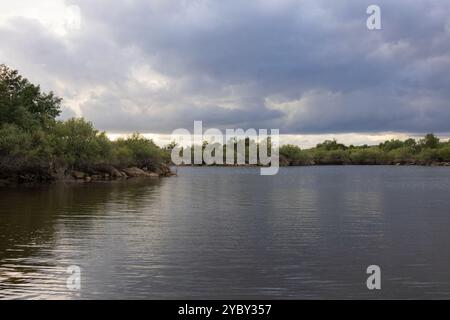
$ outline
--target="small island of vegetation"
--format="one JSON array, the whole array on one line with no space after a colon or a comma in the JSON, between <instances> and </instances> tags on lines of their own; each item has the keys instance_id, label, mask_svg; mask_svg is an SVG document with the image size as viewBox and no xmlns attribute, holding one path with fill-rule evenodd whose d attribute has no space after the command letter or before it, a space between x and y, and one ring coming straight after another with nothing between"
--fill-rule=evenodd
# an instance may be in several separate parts
<instances>
[{"instance_id":1,"label":"small island of vegetation","mask_svg":"<svg viewBox=\"0 0 450 320\"><path fill-rule=\"evenodd\" d=\"M147 177L168 176L172 174L167 164L170 160L170 154L156 145L151 139L147 139L136 133L127 138L111 141L104 132L100 132L93 127L92 123L80 118L74 118L64 121L56 119L60 115L62 99L51 93L43 93L38 85L34 85L16 71L11 69L4 65L0 65L0 179L2 184L29 182L47 182L57 180L73 180L80 181L103 180L142 176Z\"/></svg>"}]
</instances>

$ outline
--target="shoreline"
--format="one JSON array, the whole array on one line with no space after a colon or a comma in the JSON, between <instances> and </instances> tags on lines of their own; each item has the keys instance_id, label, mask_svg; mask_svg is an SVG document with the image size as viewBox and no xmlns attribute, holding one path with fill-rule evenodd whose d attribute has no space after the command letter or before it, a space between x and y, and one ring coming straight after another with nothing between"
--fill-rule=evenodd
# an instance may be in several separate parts
<instances>
[{"instance_id":1,"label":"shoreline","mask_svg":"<svg viewBox=\"0 0 450 320\"><path fill-rule=\"evenodd\" d=\"M403 163L397 162L399 163L327 163L291 164L280 164L279 168L288 167L309 167L316 166L314 167L325 166L405 166L428 167L450 167L450 162L444 162L422 163ZM191 164L176 165L175 168L180 167L228 167L232 168L241 167L270 167L261 165L247 164L240 165L234 164L235 165L222 164L216 165L218 164L209 165L203 164L201 165Z\"/></svg>"},{"instance_id":2,"label":"shoreline","mask_svg":"<svg viewBox=\"0 0 450 320\"><path fill-rule=\"evenodd\" d=\"M140 168L135 166L122 168L109 165L101 165L90 168L82 169L76 169L60 168L52 170L49 172L19 172L0 178L0 187L6 187L14 185L31 185L50 184L59 182L70 183L81 183L102 182L126 180L134 178L155 178L170 177L176 175L167 164L162 163L155 167L150 169L146 167Z\"/></svg>"},{"instance_id":3,"label":"shoreline","mask_svg":"<svg viewBox=\"0 0 450 320\"><path fill-rule=\"evenodd\" d=\"M260 165L251 165L247 164L241 165L228 165L224 164L220 165L194 165L190 164L173 166L175 168L175 172L166 164L161 164L158 168L153 169L133 167L119 168L112 166L101 166L94 169L84 170L63 169L58 172L55 172L49 175L44 175L39 172L33 172L20 173L7 177L0 178L0 188L5 187L21 185L41 185L57 183L86 183L103 182L124 181L135 178L160 178L177 176L176 168L181 167L195 167L199 168L204 167L233 168L252 168L264 167ZM377 166L404 167L408 166L413 167L450 167L450 162L435 162L430 164L410 163L405 163L385 164L381 163L373 164L332 163L296 164L280 165L280 168L295 167L311 167L344 166Z\"/></svg>"}]
</instances>

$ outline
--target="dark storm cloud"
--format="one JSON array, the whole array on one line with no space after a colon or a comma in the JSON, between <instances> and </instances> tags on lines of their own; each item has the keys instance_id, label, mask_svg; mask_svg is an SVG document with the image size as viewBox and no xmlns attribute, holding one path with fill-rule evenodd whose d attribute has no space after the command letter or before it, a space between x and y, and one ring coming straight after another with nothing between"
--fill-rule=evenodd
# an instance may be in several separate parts
<instances>
[{"instance_id":1,"label":"dark storm cloud","mask_svg":"<svg viewBox=\"0 0 450 320\"><path fill-rule=\"evenodd\" d=\"M73 0L69 3L79 6L82 14L82 29L63 38L54 35L36 22L16 19L0 30L0 37L5 46L0 53L18 65L43 65L34 71L51 85L52 79L58 79L63 95L79 107L83 114L102 129L117 131L169 132L178 127L191 128L193 120L203 120L208 127L279 127L283 133L367 132L388 131L419 132L429 131L450 132L450 19L450 3L446 1L376 1L382 10L382 31L369 31L366 27L366 8L372 2L360 1L300 1L296 0L224 1L126 1L113 3L109 1Z\"/></svg>"}]
</instances>

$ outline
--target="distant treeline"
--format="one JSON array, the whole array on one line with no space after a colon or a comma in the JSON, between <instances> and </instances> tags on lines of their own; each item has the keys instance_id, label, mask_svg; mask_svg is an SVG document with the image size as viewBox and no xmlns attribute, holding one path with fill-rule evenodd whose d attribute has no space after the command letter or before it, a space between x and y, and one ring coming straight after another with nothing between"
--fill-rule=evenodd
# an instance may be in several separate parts
<instances>
[{"instance_id":1,"label":"distant treeline","mask_svg":"<svg viewBox=\"0 0 450 320\"><path fill-rule=\"evenodd\" d=\"M0 179L13 178L28 180L41 180L52 179L68 170L94 170L99 167L112 166L119 168L135 167L150 169L157 168L162 162L170 160L170 154L160 148L151 140L135 134L128 138L115 141L109 140L104 132L100 132L93 127L92 123L81 118L62 121L56 119L60 113L62 100L52 93L43 93L39 86L31 83L17 72L4 65L0 65Z\"/></svg>"},{"instance_id":2,"label":"distant treeline","mask_svg":"<svg viewBox=\"0 0 450 320\"><path fill-rule=\"evenodd\" d=\"M450 162L450 141L442 142L433 134L427 134L424 138L417 141L411 138L404 141L398 140L390 140L375 146L348 146L339 143L335 140L328 140L319 144L314 148L303 150L294 145L285 145L280 148L280 163L287 165L343 165L347 164L362 165L392 165L396 164L405 165L431 165L435 164L446 165Z\"/></svg>"},{"instance_id":3,"label":"distant treeline","mask_svg":"<svg viewBox=\"0 0 450 320\"><path fill-rule=\"evenodd\" d=\"M450 141L442 142L433 134L427 134L424 138L417 141L411 138L404 141L398 140L392 140L373 146L364 145L362 146L349 146L339 143L335 140L327 140L315 146L317 147L306 149L302 149L298 146L289 144L283 145L279 148L280 161L281 166L329 165L450 165ZM245 140L240 140L245 147L238 148L239 142L232 141L227 144L234 143L234 159L237 159L237 154L241 153L248 164L250 144L256 145L256 151L261 146L254 141L247 138ZM205 141L202 146L193 146L184 148L183 152L191 152L191 158L193 162L195 148L202 148L203 151L209 143ZM227 145L223 145L217 144L217 148L222 148L223 159L222 163L226 163ZM173 143L165 148L171 150L177 145ZM270 141L264 145L269 146L269 155L271 151Z\"/></svg>"}]
</instances>

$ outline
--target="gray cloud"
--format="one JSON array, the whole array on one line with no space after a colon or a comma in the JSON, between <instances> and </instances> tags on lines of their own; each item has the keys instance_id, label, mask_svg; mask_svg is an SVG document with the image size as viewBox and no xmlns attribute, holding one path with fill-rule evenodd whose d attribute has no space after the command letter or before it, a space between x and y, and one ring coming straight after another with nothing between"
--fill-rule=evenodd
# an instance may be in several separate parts
<instances>
[{"instance_id":1,"label":"gray cloud","mask_svg":"<svg viewBox=\"0 0 450 320\"><path fill-rule=\"evenodd\" d=\"M382 10L383 31L369 31L365 28L367 1L334 1L261 0L257 1L126 1L112 5L110 1L71 0L67 2L81 8L82 28L63 37L56 35L37 21L24 18L11 19L7 26L0 27L0 58L25 72L30 72L31 78L65 97L68 105L103 129L118 132L139 130L145 132L169 132L178 127L191 127L194 120L203 120L208 127L280 128L283 133L376 132L387 131L410 132L450 132L450 18L450 3L446 1L377 1Z\"/></svg>"}]
</instances>

